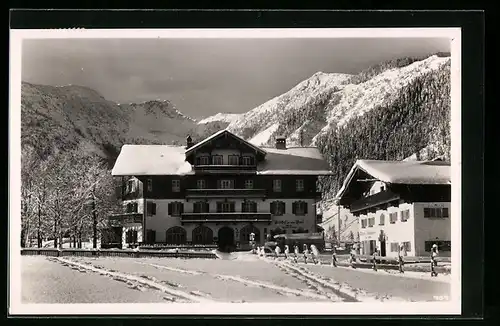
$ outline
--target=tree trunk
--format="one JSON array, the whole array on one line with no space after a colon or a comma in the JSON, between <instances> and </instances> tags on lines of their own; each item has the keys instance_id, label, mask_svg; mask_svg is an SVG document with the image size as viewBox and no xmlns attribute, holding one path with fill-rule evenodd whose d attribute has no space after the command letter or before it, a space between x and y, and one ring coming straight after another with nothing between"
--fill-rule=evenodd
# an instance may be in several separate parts
<instances>
[{"instance_id":1,"label":"tree trunk","mask_svg":"<svg viewBox=\"0 0 500 326\"><path fill-rule=\"evenodd\" d=\"M73 248L76 248L77 246L77 229L78 228L74 227L73 238Z\"/></svg>"},{"instance_id":2,"label":"tree trunk","mask_svg":"<svg viewBox=\"0 0 500 326\"><path fill-rule=\"evenodd\" d=\"M97 216L95 200L95 185L94 188L92 195L93 196L92 205L93 224L93 248L96 249L97 249Z\"/></svg>"},{"instance_id":3,"label":"tree trunk","mask_svg":"<svg viewBox=\"0 0 500 326\"><path fill-rule=\"evenodd\" d=\"M37 234L37 247L40 248L42 247L41 230L41 206L39 202L38 207L38 217Z\"/></svg>"},{"instance_id":4,"label":"tree trunk","mask_svg":"<svg viewBox=\"0 0 500 326\"><path fill-rule=\"evenodd\" d=\"M81 249L82 247L82 235L81 228L78 233L78 248Z\"/></svg>"}]
</instances>

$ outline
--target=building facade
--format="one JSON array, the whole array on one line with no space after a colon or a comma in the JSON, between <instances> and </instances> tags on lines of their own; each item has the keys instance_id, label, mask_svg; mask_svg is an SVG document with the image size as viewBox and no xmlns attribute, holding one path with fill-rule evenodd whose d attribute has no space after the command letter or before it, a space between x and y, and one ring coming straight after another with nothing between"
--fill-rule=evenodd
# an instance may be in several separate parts
<instances>
[{"instance_id":1,"label":"building facade","mask_svg":"<svg viewBox=\"0 0 500 326\"><path fill-rule=\"evenodd\" d=\"M442 256L451 256L451 191L450 166L448 162L434 161L390 161L358 160L349 173L342 188L337 195L339 204L349 209L351 213L358 217L360 240L360 254L370 255L376 250L380 256L397 257L399 245L403 245L408 256L426 256L430 254L431 245L437 244Z\"/></svg>"},{"instance_id":2,"label":"building facade","mask_svg":"<svg viewBox=\"0 0 500 326\"><path fill-rule=\"evenodd\" d=\"M224 248L245 248L249 246L249 234L254 233L257 244L263 244L267 236L282 233L314 233L317 229L316 203L321 199L321 194L317 189L317 179L319 175L329 174L328 165L316 148L310 147L287 148L285 138L278 138L274 148L257 147L226 130L222 130L194 145L188 136L186 147L159 145L124 145L112 171L114 176L122 178L120 192L125 212L110 217L111 226L124 247L141 243L190 244L216 244Z\"/></svg>"}]
</instances>

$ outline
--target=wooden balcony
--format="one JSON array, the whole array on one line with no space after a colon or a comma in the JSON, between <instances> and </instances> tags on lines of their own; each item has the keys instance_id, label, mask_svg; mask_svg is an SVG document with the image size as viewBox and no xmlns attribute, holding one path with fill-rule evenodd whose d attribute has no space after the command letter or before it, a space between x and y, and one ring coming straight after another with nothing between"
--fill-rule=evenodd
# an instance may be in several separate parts
<instances>
[{"instance_id":1,"label":"wooden balcony","mask_svg":"<svg viewBox=\"0 0 500 326\"><path fill-rule=\"evenodd\" d=\"M231 165L227 164L219 165L214 165L193 165L193 169L195 173L216 174L232 174L236 173L241 174L256 174L256 165Z\"/></svg>"},{"instance_id":2,"label":"wooden balcony","mask_svg":"<svg viewBox=\"0 0 500 326\"><path fill-rule=\"evenodd\" d=\"M134 212L136 213L130 213L116 214L109 216L109 223L111 227L120 227L126 224L142 223L143 215L142 213L138 213Z\"/></svg>"},{"instance_id":3,"label":"wooden balcony","mask_svg":"<svg viewBox=\"0 0 500 326\"><path fill-rule=\"evenodd\" d=\"M266 196L266 189L186 189L186 200L192 199L196 199L221 198L260 198L264 199Z\"/></svg>"},{"instance_id":4,"label":"wooden balcony","mask_svg":"<svg viewBox=\"0 0 500 326\"><path fill-rule=\"evenodd\" d=\"M224 213L183 213L181 216L181 223L192 223L215 222L266 222L271 223L271 213L262 213L230 212Z\"/></svg>"},{"instance_id":5,"label":"wooden balcony","mask_svg":"<svg viewBox=\"0 0 500 326\"><path fill-rule=\"evenodd\" d=\"M376 209L383 206L385 208L388 204L399 201L400 195L389 190L386 190L364 198L358 200L354 202L350 205L350 209L351 213L356 213L365 210Z\"/></svg>"}]
</instances>

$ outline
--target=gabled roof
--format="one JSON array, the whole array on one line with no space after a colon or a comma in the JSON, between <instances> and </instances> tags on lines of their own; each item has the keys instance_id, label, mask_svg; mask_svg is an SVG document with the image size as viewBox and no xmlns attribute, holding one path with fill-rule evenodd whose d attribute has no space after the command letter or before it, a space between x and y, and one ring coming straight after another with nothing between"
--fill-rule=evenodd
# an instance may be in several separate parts
<instances>
[{"instance_id":1,"label":"gabled roof","mask_svg":"<svg viewBox=\"0 0 500 326\"><path fill-rule=\"evenodd\" d=\"M226 129L224 129L215 133L189 148L185 151L186 156L193 152L196 149L201 147L205 144L206 144L212 140L226 133L250 147L264 155L266 155L266 151L254 145L240 137L232 133Z\"/></svg>"},{"instance_id":2,"label":"gabled roof","mask_svg":"<svg viewBox=\"0 0 500 326\"><path fill-rule=\"evenodd\" d=\"M372 176L374 178L383 182L397 184L415 184L442 185L451 184L451 167L449 162L439 161L394 161L372 160L358 160L351 169L343 183L342 187L337 194L335 198L340 198L345 192L355 175L356 171L361 170Z\"/></svg>"},{"instance_id":3,"label":"gabled roof","mask_svg":"<svg viewBox=\"0 0 500 326\"><path fill-rule=\"evenodd\" d=\"M328 164L316 147L290 147L285 149L265 148L266 152L267 152L266 159L257 166L257 174L268 175L284 175L288 174L305 175L328 175L332 174Z\"/></svg>"},{"instance_id":4,"label":"gabled roof","mask_svg":"<svg viewBox=\"0 0 500 326\"><path fill-rule=\"evenodd\" d=\"M185 148L182 146L160 145L123 145L119 155L112 170L112 176L167 175L192 174L191 165L185 161Z\"/></svg>"}]
</instances>

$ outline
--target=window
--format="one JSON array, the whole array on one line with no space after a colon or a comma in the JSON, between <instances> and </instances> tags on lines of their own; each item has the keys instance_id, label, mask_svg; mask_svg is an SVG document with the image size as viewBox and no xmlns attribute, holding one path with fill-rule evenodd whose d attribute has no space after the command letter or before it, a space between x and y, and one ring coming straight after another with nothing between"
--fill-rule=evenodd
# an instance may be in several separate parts
<instances>
[{"instance_id":1,"label":"window","mask_svg":"<svg viewBox=\"0 0 500 326\"><path fill-rule=\"evenodd\" d=\"M379 225L383 226L384 224L385 226L385 216L386 215L382 214L380 216L380 221Z\"/></svg>"},{"instance_id":2,"label":"window","mask_svg":"<svg viewBox=\"0 0 500 326\"><path fill-rule=\"evenodd\" d=\"M237 155L229 155L228 158L228 164L231 165L239 165L239 156Z\"/></svg>"},{"instance_id":3,"label":"window","mask_svg":"<svg viewBox=\"0 0 500 326\"><path fill-rule=\"evenodd\" d=\"M383 192L385 189L385 187L383 186L380 187L380 192Z\"/></svg>"},{"instance_id":4,"label":"window","mask_svg":"<svg viewBox=\"0 0 500 326\"><path fill-rule=\"evenodd\" d=\"M184 207L183 203L179 202L173 202L168 204L168 215L173 216L179 216L183 213Z\"/></svg>"},{"instance_id":5,"label":"window","mask_svg":"<svg viewBox=\"0 0 500 326\"><path fill-rule=\"evenodd\" d=\"M366 228L367 226L367 220L366 219L362 219L361 222L361 228Z\"/></svg>"},{"instance_id":6,"label":"window","mask_svg":"<svg viewBox=\"0 0 500 326\"><path fill-rule=\"evenodd\" d=\"M393 224L395 224L397 220L397 212L394 212L389 214L390 219L390 223Z\"/></svg>"},{"instance_id":7,"label":"window","mask_svg":"<svg viewBox=\"0 0 500 326\"><path fill-rule=\"evenodd\" d=\"M401 211L401 220L402 222L406 222L409 219L410 215L410 211L408 210L403 210L405 211Z\"/></svg>"},{"instance_id":8,"label":"window","mask_svg":"<svg viewBox=\"0 0 500 326\"><path fill-rule=\"evenodd\" d=\"M197 182L197 189L205 189L206 187L206 183L204 179L198 179Z\"/></svg>"},{"instance_id":9,"label":"window","mask_svg":"<svg viewBox=\"0 0 500 326\"><path fill-rule=\"evenodd\" d=\"M304 191L304 180L302 179L297 179L296 182L296 190L297 192L301 192Z\"/></svg>"},{"instance_id":10,"label":"window","mask_svg":"<svg viewBox=\"0 0 500 326\"><path fill-rule=\"evenodd\" d=\"M133 203L130 202L126 204L126 213L137 213L138 211L138 204L137 202L133 202Z\"/></svg>"},{"instance_id":11,"label":"window","mask_svg":"<svg viewBox=\"0 0 500 326\"><path fill-rule=\"evenodd\" d=\"M128 193L132 193L136 191L136 183L134 179L132 179L127 181L127 188L126 192Z\"/></svg>"},{"instance_id":12,"label":"window","mask_svg":"<svg viewBox=\"0 0 500 326\"><path fill-rule=\"evenodd\" d=\"M152 202L148 202L146 203L147 215L150 216L156 215L156 203Z\"/></svg>"},{"instance_id":13,"label":"window","mask_svg":"<svg viewBox=\"0 0 500 326\"><path fill-rule=\"evenodd\" d=\"M257 212L257 203L252 201L246 201L242 203L241 211L244 212L253 212L253 213Z\"/></svg>"},{"instance_id":14,"label":"window","mask_svg":"<svg viewBox=\"0 0 500 326\"><path fill-rule=\"evenodd\" d=\"M176 179L177 180L172 180L172 192L180 192L180 180Z\"/></svg>"},{"instance_id":15,"label":"window","mask_svg":"<svg viewBox=\"0 0 500 326\"><path fill-rule=\"evenodd\" d=\"M254 165L254 158L251 156L244 156L243 155L242 160L243 165Z\"/></svg>"},{"instance_id":16,"label":"window","mask_svg":"<svg viewBox=\"0 0 500 326\"><path fill-rule=\"evenodd\" d=\"M231 212L235 212L235 203L233 202L218 202L217 205L217 211L218 213Z\"/></svg>"},{"instance_id":17,"label":"window","mask_svg":"<svg viewBox=\"0 0 500 326\"><path fill-rule=\"evenodd\" d=\"M197 202L193 203L193 212L196 213L208 213L209 211L209 204L208 202L204 202L200 201L201 202Z\"/></svg>"},{"instance_id":18,"label":"window","mask_svg":"<svg viewBox=\"0 0 500 326\"><path fill-rule=\"evenodd\" d=\"M213 155L212 158L212 164L215 165L223 165L223 159L222 155Z\"/></svg>"},{"instance_id":19,"label":"window","mask_svg":"<svg viewBox=\"0 0 500 326\"><path fill-rule=\"evenodd\" d=\"M406 253L407 252L410 252L411 250L411 242L407 241L409 242L404 242L402 243L404 248L405 248Z\"/></svg>"},{"instance_id":20,"label":"window","mask_svg":"<svg viewBox=\"0 0 500 326\"><path fill-rule=\"evenodd\" d=\"M202 225L195 228L192 232L192 243L195 244L212 244L213 242L213 231L209 227L205 226Z\"/></svg>"},{"instance_id":21,"label":"window","mask_svg":"<svg viewBox=\"0 0 500 326\"><path fill-rule=\"evenodd\" d=\"M270 203L270 210L272 214L276 216L280 216L285 214L285 203L280 201L275 201Z\"/></svg>"},{"instance_id":22,"label":"window","mask_svg":"<svg viewBox=\"0 0 500 326\"><path fill-rule=\"evenodd\" d=\"M424 217L427 218L448 218L449 216L449 209L447 208L424 208Z\"/></svg>"},{"instance_id":23,"label":"window","mask_svg":"<svg viewBox=\"0 0 500 326\"><path fill-rule=\"evenodd\" d=\"M186 242L186 232L184 228L177 226L170 228L166 231L166 243L169 244L185 244Z\"/></svg>"},{"instance_id":24,"label":"window","mask_svg":"<svg viewBox=\"0 0 500 326\"><path fill-rule=\"evenodd\" d=\"M249 179L247 181L246 179L244 185L245 189L253 189L253 180Z\"/></svg>"},{"instance_id":25,"label":"window","mask_svg":"<svg viewBox=\"0 0 500 326\"><path fill-rule=\"evenodd\" d=\"M399 244L397 242L394 242L390 243L390 248L391 252L398 252L398 250Z\"/></svg>"},{"instance_id":26,"label":"window","mask_svg":"<svg viewBox=\"0 0 500 326\"><path fill-rule=\"evenodd\" d=\"M375 223L375 217L370 217L372 218L368 218L368 227L373 227Z\"/></svg>"},{"instance_id":27,"label":"window","mask_svg":"<svg viewBox=\"0 0 500 326\"><path fill-rule=\"evenodd\" d=\"M154 244L156 241L156 231L151 229L147 229L146 232L146 242L149 244Z\"/></svg>"},{"instance_id":28,"label":"window","mask_svg":"<svg viewBox=\"0 0 500 326\"><path fill-rule=\"evenodd\" d=\"M281 192L281 185L282 187L281 181L280 179L276 179L274 180L273 181L273 191L276 192Z\"/></svg>"},{"instance_id":29,"label":"window","mask_svg":"<svg viewBox=\"0 0 500 326\"><path fill-rule=\"evenodd\" d=\"M128 230L126 233L126 243L130 244L134 243L133 244L137 243L138 236L138 232L135 230Z\"/></svg>"},{"instance_id":30,"label":"window","mask_svg":"<svg viewBox=\"0 0 500 326\"><path fill-rule=\"evenodd\" d=\"M234 180L218 180L218 188L221 189L234 189Z\"/></svg>"},{"instance_id":31,"label":"window","mask_svg":"<svg viewBox=\"0 0 500 326\"><path fill-rule=\"evenodd\" d=\"M148 178L147 181L147 190L148 192L152 192L153 188L153 183L151 178Z\"/></svg>"},{"instance_id":32,"label":"window","mask_svg":"<svg viewBox=\"0 0 500 326\"><path fill-rule=\"evenodd\" d=\"M197 158L197 164L200 165L209 165L210 159L210 157L205 155L203 156L201 156Z\"/></svg>"},{"instance_id":33,"label":"window","mask_svg":"<svg viewBox=\"0 0 500 326\"><path fill-rule=\"evenodd\" d=\"M447 252L451 251L451 241L446 241L437 240L433 241L425 241L425 250L426 252L430 252L433 244L436 244L438 247L438 251L444 251L442 252L449 251Z\"/></svg>"},{"instance_id":34,"label":"window","mask_svg":"<svg viewBox=\"0 0 500 326\"><path fill-rule=\"evenodd\" d=\"M302 201L298 201L293 203L292 211L293 209L293 214L298 215L306 215L308 212L308 208L307 203Z\"/></svg>"}]
</instances>

